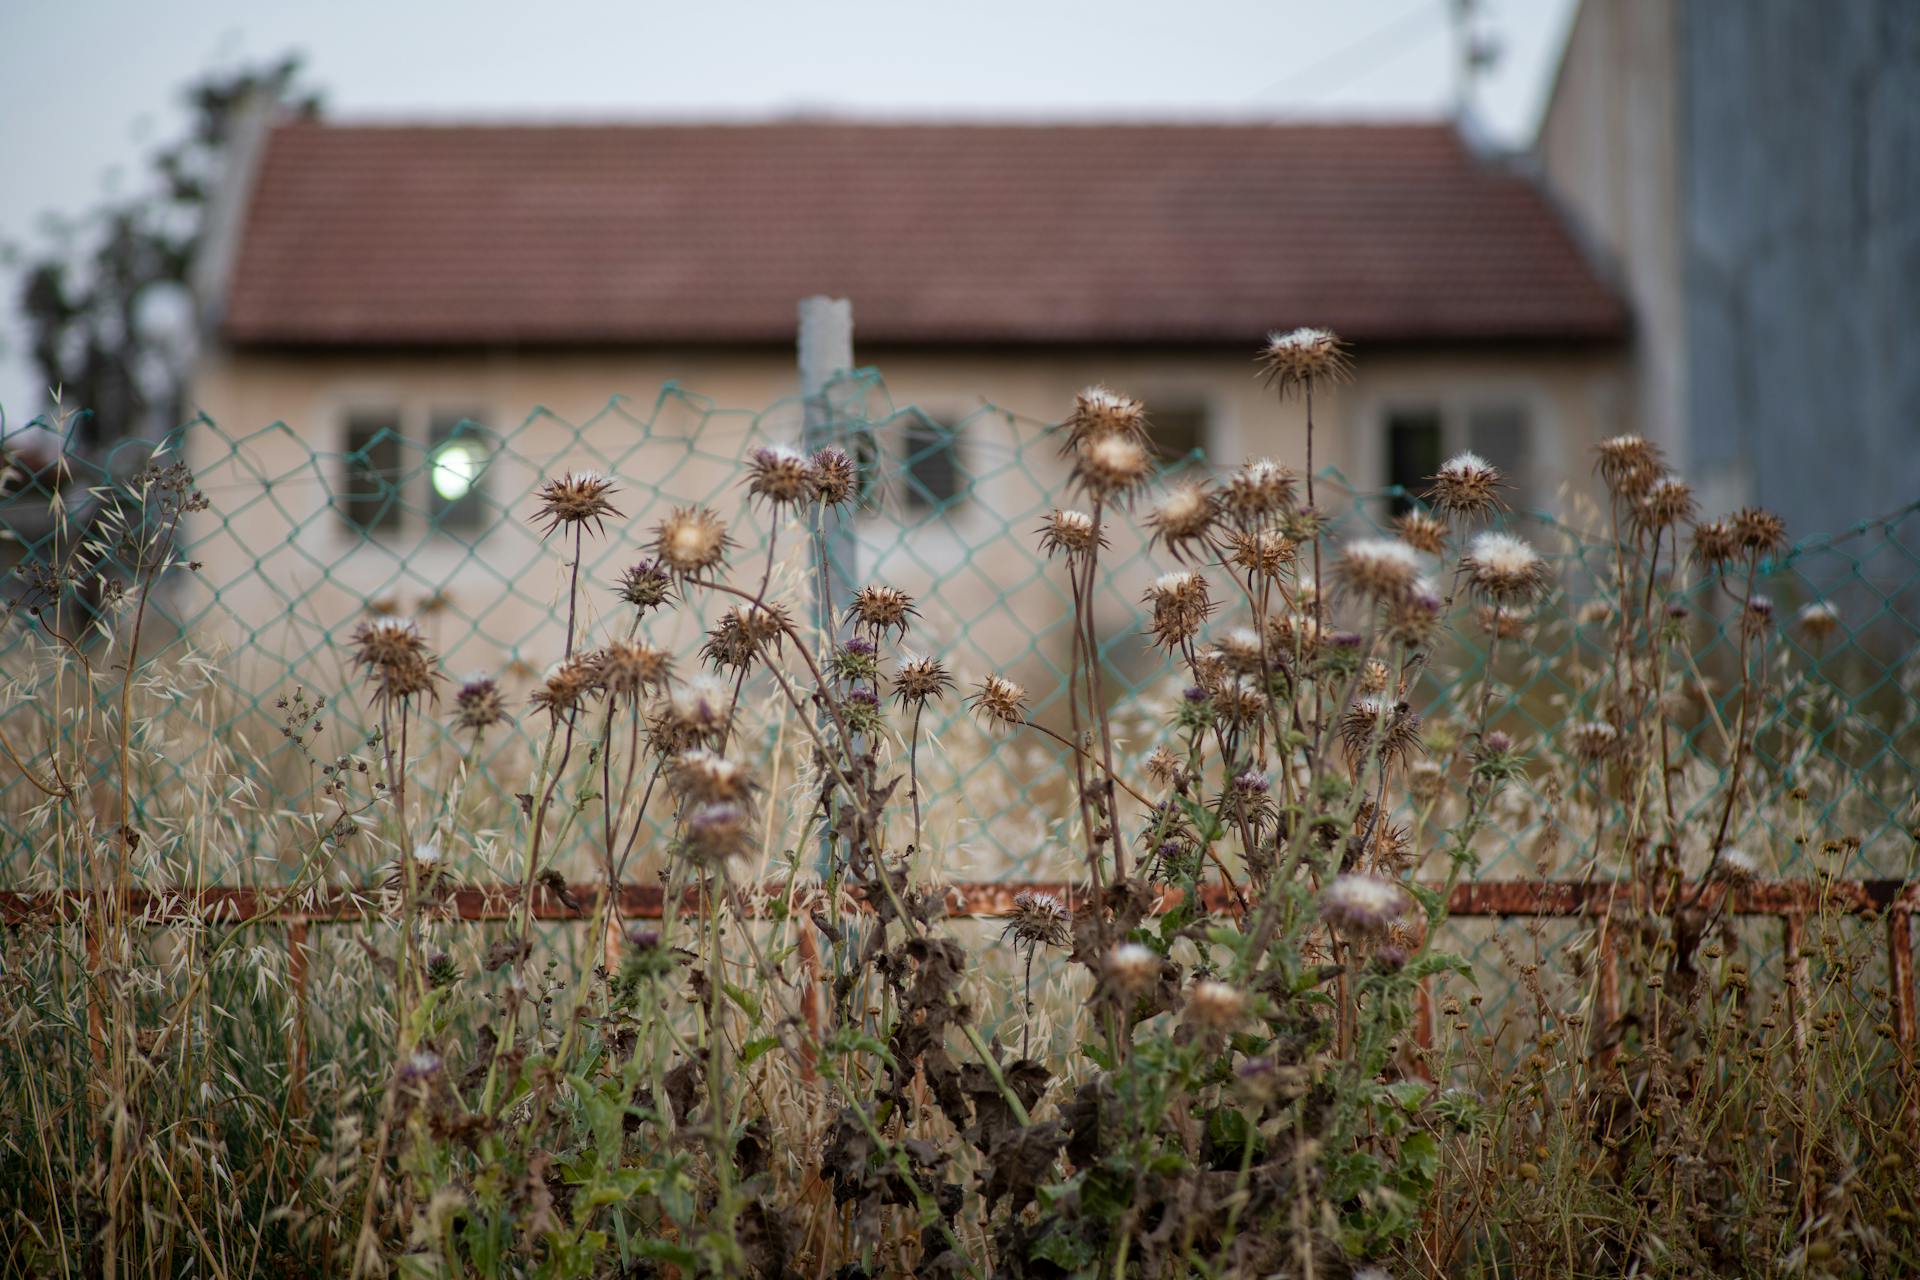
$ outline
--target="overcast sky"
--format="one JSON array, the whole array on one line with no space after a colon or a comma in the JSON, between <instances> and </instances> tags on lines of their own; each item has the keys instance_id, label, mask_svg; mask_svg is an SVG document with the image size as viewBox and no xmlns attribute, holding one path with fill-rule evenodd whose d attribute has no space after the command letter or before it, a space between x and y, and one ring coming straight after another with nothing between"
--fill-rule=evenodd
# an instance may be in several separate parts
<instances>
[{"instance_id":1,"label":"overcast sky","mask_svg":"<svg viewBox=\"0 0 1920 1280\"><path fill-rule=\"evenodd\" d=\"M1457 82L1452 0L983 0L937 6L917 0L547 0L246 0L5 0L0 13L0 80L9 98L0 143L0 243L33 246L46 213L77 214L106 193L141 189L144 156L181 129L178 88L200 71L299 49L334 118L496 118L775 117L797 112L946 118L1428 116L1449 110ZM1530 137L1576 0L1479 0L1479 26L1497 38L1502 56L1475 92L1481 115L1497 135L1520 144ZM0 272L0 410L13 425L40 410L44 394L19 348L17 272Z\"/></svg>"}]
</instances>

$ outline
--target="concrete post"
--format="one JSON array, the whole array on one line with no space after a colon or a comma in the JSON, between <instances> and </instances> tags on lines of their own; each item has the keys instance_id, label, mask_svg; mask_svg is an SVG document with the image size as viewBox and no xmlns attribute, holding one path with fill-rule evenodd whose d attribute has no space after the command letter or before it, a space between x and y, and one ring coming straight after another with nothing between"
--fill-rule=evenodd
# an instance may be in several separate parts
<instances>
[{"instance_id":1,"label":"concrete post","mask_svg":"<svg viewBox=\"0 0 1920 1280\"><path fill-rule=\"evenodd\" d=\"M846 300L813 295L798 303L798 365L804 408L803 446L809 453L828 445L837 445L859 460L858 452L843 435L843 424L832 394L832 383L853 367L851 302ZM857 549L853 524L846 513L838 509L825 513L820 546L823 562L815 566L814 585L815 620L824 636L832 636L836 615L850 596L857 577Z\"/></svg>"}]
</instances>

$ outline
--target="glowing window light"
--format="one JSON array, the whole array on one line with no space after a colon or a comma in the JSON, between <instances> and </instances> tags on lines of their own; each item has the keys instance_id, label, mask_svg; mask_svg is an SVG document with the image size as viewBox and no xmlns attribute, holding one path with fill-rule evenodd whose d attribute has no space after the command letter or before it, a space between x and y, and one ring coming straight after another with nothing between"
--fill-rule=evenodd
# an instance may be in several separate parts
<instances>
[{"instance_id":1,"label":"glowing window light","mask_svg":"<svg viewBox=\"0 0 1920 1280\"><path fill-rule=\"evenodd\" d=\"M470 441L453 441L444 445L433 454L431 481L434 490L441 499L451 503L465 497L473 490L484 464L484 455L478 444Z\"/></svg>"}]
</instances>

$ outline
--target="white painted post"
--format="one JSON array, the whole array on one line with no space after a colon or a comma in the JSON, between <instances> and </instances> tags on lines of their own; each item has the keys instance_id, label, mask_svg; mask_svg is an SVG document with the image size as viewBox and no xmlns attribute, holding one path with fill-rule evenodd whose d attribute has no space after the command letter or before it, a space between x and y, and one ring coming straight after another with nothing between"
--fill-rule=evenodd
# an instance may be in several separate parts
<instances>
[{"instance_id":1,"label":"white painted post","mask_svg":"<svg viewBox=\"0 0 1920 1280\"><path fill-rule=\"evenodd\" d=\"M851 301L818 295L802 299L798 305L798 366L804 409L803 446L809 453L833 443L858 458L858 454L842 437L837 409L831 394L831 383L853 367ZM816 621L825 637L833 634L836 615L852 591L857 570L857 551L853 526L841 509L826 512L820 549L825 565L815 565L814 586Z\"/></svg>"}]
</instances>

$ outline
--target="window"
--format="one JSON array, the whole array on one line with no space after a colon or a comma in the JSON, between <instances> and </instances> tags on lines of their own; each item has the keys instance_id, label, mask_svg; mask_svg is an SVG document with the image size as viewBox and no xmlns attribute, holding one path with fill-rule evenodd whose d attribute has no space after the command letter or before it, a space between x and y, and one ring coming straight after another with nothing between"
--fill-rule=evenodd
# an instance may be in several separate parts
<instances>
[{"instance_id":1,"label":"window","mask_svg":"<svg viewBox=\"0 0 1920 1280\"><path fill-rule=\"evenodd\" d=\"M1205 404L1192 403L1149 407L1150 431L1162 465L1170 469L1180 469L1187 466L1206 467L1209 442L1209 416Z\"/></svg>"},{"instance_id":2,"label":"window","mask_svg":"<svg viewBox=\"0 0 1920 1280\"><path fill-rule=\"evenodd\" d=\"M1533 436L1529 412L1520 404L1494 402L1459 407L1434 405L1398 406L1388 410L1384 418L1384 485L1393 490L1388 497L1389 515L1399 515L1425 496L1434 475L1447 458L1469 449L1500 469L1510 487L1501 495L1506 504L1517 509L1532 506Z\"/></svg>"},{"instance_id":3,"label":"window","mask_svg":"<svg viewBox=\"0 0 1920 1280\"><path fill-rule=\"evenodd\" d=\"M1386 425L1386 482L1390 489L1390 513L1396 516L1411 508L1414 497L1423 493L1445 459L1441 415L1433 409L1390 411Z\"/></svg>"},{"instance_id":4,"label":"window","mask_svg":"<svg viewBox=\"0 0 1920 1280\"><path fill-rule=\"evenodd\" d=\"M398 530L402 520L401 504L403 481L398 411L363 411L350 414L347 421L344 483L339 506L347 526L363 535Z\"/></svg>"},{"instance_id":5,"label":"window","mask_svg":"<svg viewBox=\"0 0 1920 1280\"><path fill-rule=\"evenodd\" d=\"M396 409L359 409L346 415L341 485L334 502L347 529L364 537L377 535L389 537L423 529L469 534L485 529L493 516L486 492L486 475L494 450L493 438L471 413L434 409L421 420ZM418 445L423 424L427 443L424 455Z\"/></svg>"},{"instance_id":6,"label":"window","mask_svg":"<svg viewBox=\"0 0 1920 1280\"><path fill-rule=\"evenodd\" d=\"M938 512L950 506L960 495L967 483L960 457L958 428L914 411L905 415L900 439L902 507L907 512L923 514Z\"/></svg>"},{"instance_id":7,"label":"window","mask_svg":"<svg viewBox=\"0 0 1920 1280\"><path fill-rule=\"evenodd\" d=\"M493 451L490 434L469 415L435 411L430 420L428 466L429 509L432 526L437 530L470 532L485 527L489 514L484 476Z\"/></svg>"}]
</instances>

